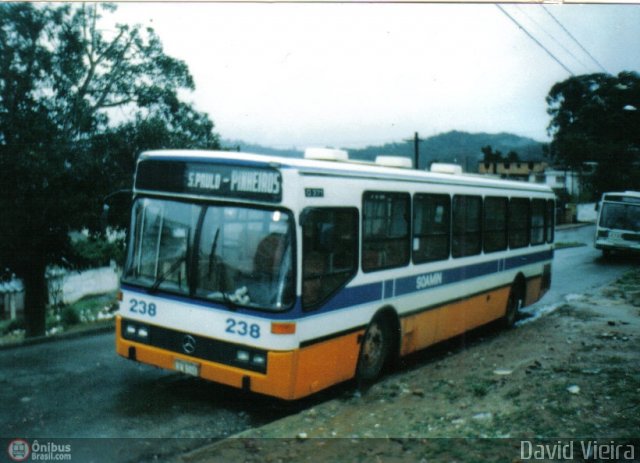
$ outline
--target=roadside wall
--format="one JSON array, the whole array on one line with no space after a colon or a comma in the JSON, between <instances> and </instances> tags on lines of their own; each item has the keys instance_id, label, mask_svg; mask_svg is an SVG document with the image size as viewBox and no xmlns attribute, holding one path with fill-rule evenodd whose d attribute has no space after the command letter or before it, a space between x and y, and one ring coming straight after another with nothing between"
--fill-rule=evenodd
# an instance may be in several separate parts
<instances>
[{"instance_id":1,"label":"roadside wall","mask_svg":"<svg viewBox=\"0 0 640 463\"><path fill-rule=\"evenodd\" d=\"M577 204L577 222L596 222L598 213L595 208L596 203L585 203L581 204Z\"/></svg>"},{"instance_id":2,"label":"roadside wall","mask_svg":"<svg viewBox=\"0 0 640 463\"><path fill-rule=\"evenodd\" d=\"M104 267L78 272L73 271L69 272L62 270L54 270L49 273L49 302L52 304L64 303L62 304L70 304L90 295L96 295L109 293L117 290L119 286L119 273L116 265Z\"/></svg>"}]
</instances>

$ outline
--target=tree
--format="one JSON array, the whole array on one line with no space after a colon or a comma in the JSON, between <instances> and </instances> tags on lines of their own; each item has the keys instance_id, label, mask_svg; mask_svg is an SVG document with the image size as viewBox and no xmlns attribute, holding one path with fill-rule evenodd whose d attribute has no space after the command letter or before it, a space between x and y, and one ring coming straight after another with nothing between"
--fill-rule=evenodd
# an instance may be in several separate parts
<instances>
[{"instance_id":1,"label":"tree","mask_svg":"<svg viewBox=\"0 0 640 463\"><path fill-rule=\"evenodd\" d=\"M515 163L519 162L520 160L518 153L515 151L511 150L507 155L506 159L508 162Z\"/></svg>"},{"instance_id":2,"label":"tree","mask_svg":"<svg viewBox=\"0 0 640 463\"><path fill-rule=\"evenodd\" d=\"M492 169L494 174L497 174L497 164L503 161L504 159L501 151L497 150L493 152L493 148L489 145L488 145L481 148L481 151L484 155L483 160L484 164Z\"/></svg>"},{"instance_id":3,"label":"tree","mask_svg":"<svg viewBox=\"0 0 640 463\"><path fill-rule=\"evenodd\" d=\"M548 112L552 119L547 129L552 138L549 148L550 155L572 169L582 173L585 162L598 162L598 167L592 178L592 185L596 194L609 190L631 188L638 185L638 163L640 159L640 76L635 72L623 72L615 76L603 73L575 76L554 85L547 96Z\"/></svg>"},{"instance_id":4,"label":"tree","mask_svg":"<svg viewBox=\"0 0 640 463\"><path fill-rule=\"evenodd\" d=\"M68 252L68 231L88 225L96 227L101 198L114 189L130 185L135 159L135 148L184 147L216 148L219 143L209 117L178 98L179 90L193 90L194 84L186 64L164 54L160 41L151 28L144 30L138 26L118 25L107 36L99 28L101 13L115 11L114 5L2 3L0 7L0 185L0 266L10 268L25 281L25 316L27 336L42 335L45 328L46 285L45 270L47 265L62 261ZM114 126L110 121L109 110L120 108L131 115L130 119Z\"/></svg>"}]
</instances>

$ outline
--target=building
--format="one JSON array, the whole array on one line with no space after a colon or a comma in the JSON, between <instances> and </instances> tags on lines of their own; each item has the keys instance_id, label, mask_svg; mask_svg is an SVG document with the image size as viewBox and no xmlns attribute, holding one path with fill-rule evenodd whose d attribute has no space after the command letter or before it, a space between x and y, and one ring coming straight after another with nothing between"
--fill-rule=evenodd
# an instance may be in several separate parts
<instances>
[{"instance_id":1,"label":"building","mask_svg":"<svg viewBox=\"0 0 640 463\"><path fill-rule=\"evenodd\" d=\"M569 196L578 197L583 190L583 186L582 175L575 171L563 169L548 169L541 173L533 174L530 175L528 181L531 182L548 185L558 193L564 192Z\"/></svg>"},{"instance_id":2,"label":"building","mask_svg":"<svg viewBox=\"0 0 640 463\"><path fill-rule=\"evenodd\" d=\"M24 311L24 287L22 281L13 277L11 280L5 281L0 281L0 320L13 320L22 316Z\"/></svg>"},{"instance_id":3,"label":"building","mask_svg":"<svg viewBox=\"0 0 640 463\"><path fill-rule=\"evenodd\" d=\"M595 170L596 163L585 163L582 173L562 167L553 167L544 161L521 161L511 162L507 161L491 162L478 161L478 174L492 175L507 179L518 180L549 185L560 196L578 198L585 190L584 178Z\"/></svg>"},{"instance_id":4,"label":"building","mask_svg":"<svg viewBox=\"0 0 640 463\"><path fill-rule=\"evenodd\" d=\"M543 161L508 161L490 162L478 161L478 173L482 174L495 175L505 179L526 181L530 181L530 176L543 173L548 166L548 163Z\"/></svg>"}]
</instances>

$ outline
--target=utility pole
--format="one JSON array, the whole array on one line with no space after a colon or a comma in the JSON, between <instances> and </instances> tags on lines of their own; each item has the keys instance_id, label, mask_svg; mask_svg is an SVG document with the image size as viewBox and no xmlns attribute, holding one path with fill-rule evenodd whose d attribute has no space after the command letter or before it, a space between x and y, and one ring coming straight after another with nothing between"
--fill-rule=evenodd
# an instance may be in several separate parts
<instances>
[{"instance_id":1,"label":"utility pole","mask_svg":"<svg viewBox=\"0 0 640 463\"><path fill-rule=\"evenodd\" d=\"M410 142L413 141L414 145L414 167L415 169L419 169L419 143L424 141L425 140L419 138L419 136L418 132L414 132L414 138L405 140L406 142Z\"/></svg>"}]
</instances>

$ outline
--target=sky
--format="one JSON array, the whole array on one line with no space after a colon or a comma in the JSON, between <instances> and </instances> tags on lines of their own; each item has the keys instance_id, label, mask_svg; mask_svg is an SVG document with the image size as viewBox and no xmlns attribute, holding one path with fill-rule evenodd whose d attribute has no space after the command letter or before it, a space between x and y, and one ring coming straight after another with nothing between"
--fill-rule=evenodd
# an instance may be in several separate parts
<instances>
[{"instance_id":1,"label":"sky","mask_svg":"<svg viewBox=\"0 0 640 463\"><path fill-rule=\"evenodd\" d=\"M491 133L508 132L546 142L549 120L545 98L553 85L574 75L604 72L615 74L625 70L640 71L640 4L595 5L485 4L373 3L203 3L145 2L120 4L114 18L120 22L152 27L161 39L166 54L186 62L195 80L196 90L182 96L199 110L208 113L222 138L280 148L303 148L311 146L354 148L407 140L417 131L422 138L453 130Z\"/></svg>"}]
</instances>

